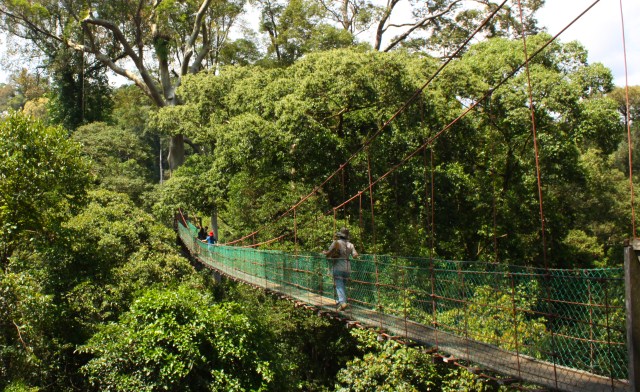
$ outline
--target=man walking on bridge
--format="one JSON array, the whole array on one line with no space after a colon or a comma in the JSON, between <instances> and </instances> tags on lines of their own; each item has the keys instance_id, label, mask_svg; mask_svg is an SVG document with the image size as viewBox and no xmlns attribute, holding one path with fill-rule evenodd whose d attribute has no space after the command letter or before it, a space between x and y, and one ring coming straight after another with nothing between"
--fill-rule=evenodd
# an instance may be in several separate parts
<instances>
[{"instance_id":1,"label":"man walking on bridge","mask_svg":"<svg viewBox=\"0 0 640 392\"><path fill-rule=\"evenodd\" d=\"M328 250L323 252L332 263L332 272L337 294L337 310L341 311L347 308L346 282L349 278L351 270L349 256L356 258L359 256L353 244L349 240L349 230L343 227L336 234L337 239L334 240Z\"/></svg>"}]
</instances>

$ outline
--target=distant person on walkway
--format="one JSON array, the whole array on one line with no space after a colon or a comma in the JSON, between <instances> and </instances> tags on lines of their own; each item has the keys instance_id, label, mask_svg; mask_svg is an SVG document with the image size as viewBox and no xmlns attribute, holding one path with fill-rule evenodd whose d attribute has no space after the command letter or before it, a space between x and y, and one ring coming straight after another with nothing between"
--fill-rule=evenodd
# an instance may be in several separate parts
<instances>
[{"instance_id":1,"label":"distant person on walkway","mask_svg":"<svg viewBox=\"0 0 640 392\"><path fill-rule=\"evenodd\" d=\"M207 236L207 231L208 227L203 227L201 225L199 231L197 235L198 240L203 241L205 241Z\"/></svg>"},{"instance_id":2,"label":"distant person on walkway","mask_svg":"<svg viewBox=\"0 0 640 392\"><path fill-rule=\"evenodd\" d=\"M351 270L350 263L350 256L356 258L359 256L353 244L349 240L349 230L343 227L337 232L334 240L328 249L323 252L332 264L332 272L336 289L337 297L337 310L341 311L347 308L346 282L349 278Z\"/></svg>"},{"instance_id":3,"label":"distant person on walkway","mask_svg":"<svg viewBox=\"0 0 640 392\"><path fill-rule=\"evenodd\" d=\"M217 243L217 239L215 236L213 231L210 231L207 237L206 238L206 242L211 245L213 245Z\"/></svg>"}]
</instances>

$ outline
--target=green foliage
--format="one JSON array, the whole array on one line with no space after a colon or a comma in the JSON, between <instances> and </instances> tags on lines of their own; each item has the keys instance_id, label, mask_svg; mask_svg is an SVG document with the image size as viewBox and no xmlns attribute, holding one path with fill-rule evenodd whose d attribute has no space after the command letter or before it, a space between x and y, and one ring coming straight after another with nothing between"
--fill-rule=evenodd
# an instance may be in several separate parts
<instances>
[{"instance_id":1,"label":"green foliage","mask_svg":"<svg viewBox=\"0 0 640 392\"><path fill-rule=\"evenodd\" d=\"M518 349L522 353L535 357L540 358L540 342L544 341L547 334L546 327L546 320L542 317L537 317L536 313L540 292L536 281L519 284L512 289L487 286L479 286L474 288L472 296L464 307L459 307L437 314L438 322L447 327L464 329L468 336L474 340L486 342L511 351Z\"/></svg>"},{"instance_id":2,"label":"green foliage","mask_svg":"<svg viewBox=\"0 0 640 392\"><path fill-rule=\"evenodd\" d=\"M150 290L136 300L129 311L118 322L105 326L79 350L94 356L83 369L91 384L102 389L126 391L134 388L142 390L200 390L231 391L268 390L274 379L275 369L264 332L244 314L241 307L235 303L217 304L207 294L183 286L174 291Z\"/></svg>"},{"instance_id":3,"label":"green foliage","mask_svg":"<svg viewBox=\"0 0 640 392\"><path fill-rule=\"evenodd\" d=\"M273 335L272 349L277 355L277 362L284 371L284 377L275 380L278 391L327 391L332 389L336 375L357 352L356 341L350 334L343 322L316 315L287 301L278 300L262 291L241 285L226 284L224 289L225 293L224 300L242 303L246 310L246 314L251 316Z\"/></svg>"},{"instance_id":4,"label":"green foliage","mask_svg":"<svg viewBox=\"0 0 640 392\"><path fill-rule=\"evenodd\" d=\"M151 174L148 168L151 164L150 159L152 155L149 146L142 141L139 135L129 130L114 126L110 126L104 123L92 123L78 128L73 134L72 139L82 144L83 152L93 161L92 169L102 188L126 194L133 200L139 203L144 193L150 190L149 181Z\"/></svg>"},{"instance_id":5,"label":"green foliage","mask_svg":"<svg viewBox=\"0 0 640 392\"><path fill-rule=\"evenodd\" d=\"M28 102L37 100L43 97L47 92L49 88L46 78L38 74L32 74L25 68L13 73L9 76L9 83L0 85L0 113L11 109L16 110L23 109Z\"/></svg>"},{"instance_id":6,"label":"green foliage","mask_svg":"<svg viewBox=\"0 0 640 392\"><path fill-rule=\"evenodd\" d=\"M170 179L165 182L162 186L157 188L148 202L155 216L167 225L171 225L175 214L178 209L182 209L186 211L210 212L217 206L223 186L219 183L220 179L216 174L216 168L211 157L202 155L195 155L188 158L184 165L174 171Z\"/></svg>"},{"instance_id":7,"label":"green foliage","mask_svg":"<svg viewBox=\"0 0 640 392\"><path fill-rule=\"evenodd\" d=\"M58 51L48 64L52 77L52 83L48 105L49 118L52 123L61 125L68 130L74 130L82 125L97 121L105 121L109 119L113 108L112 91L106 73L106 66L98 65L89 61L84 53L65 49Z\"/></svg>"},{"instance_id":8,"label":"green foliage","mask_svg":"<svg viewBox=\"0 0 640 392\"><path fill-rule=\"evenodd\" d=\"M120 276L121 280L120 284L128 290L152 283L152 277L172 277L168 280L156 280L168 285L172 281L178 281L186 274L185 266L188 262L177 258L176 249L171 245L174 241L174 233L169 229L157 223L154 218L136 207L125 195L102 190L90 192L89 202L85 208L66 222L64 236L54 245L61 247L57 250L65 255L65 262L51 267L65 278L60 279L68 286L88 280L93 284L101 286L107 283L114 283L114 277ZM140 271L145 266L150 268L143 275ZM127 270L138 273L130 275L123 272ZM126 302L118 304L126 309Z\"/></svg>"},{"instance_id":9,"label":"green foliage","mask_svg":"<svg viewBox=\"0 0 640 392\"><path fill-rule=\"evenodd\" d=\"M342 392L355 391L439 391L441 380L431 355L419 349L410 348L392 341L386 341L382 344L374 343L376 338L369 333L356 332L361 340L361 345L376 348L371 352L365 353L362 358L357 358L349 362L347 367L338 372L336 390Z\"/></svg>"},{"instance_id":10,"label":"green foliage","mask_svg":"<svg viewBox=\"0 0 640 392\"><path fill-rule=\"evenodd\" d=\"M505 386L501 386L497 388L491 386L486 381L479 378L474 374L463 368L456 368L450 370L443 378L441 390L443 392L477 392L498 391L505 392L511 390Z\"/></svg>"},{"instance_id":11,"label":"green foliage","mask_svg":"<svg viewBox=\"0 0 640 392\"><path fill-rule=\"evenodd\" d=\"M381 342L376 340L375 334L370 331L353 330L352 334L358 339L360 350L365 353L361 358L357 357L338 373L337 379L336 390L341 392L354 391L461 391L477 392L490 391L503 391L507 388L494 388L465 369L457 368L448 368L442 365L437 365L433 357L422 348L412 348L389 340Z\"/></svg>"},{"instance_id":12,"label":"green foliage","mask_svg":"<svg viewBox=\"0 0 640 392\"><path fill-rule=\"evenodd\" d=\"M25 384L21 381L16 381L18 382L13 382L8 385L4 390L6 392L38 392L40 388L36 387L30 387Z\"/></svg>"},{"instance_id":13,"label":"green foliage","mask_svg":"<svg viewBox=\"0 0 640 392\"><path fill-rule=\"evenodd\" d=\"M20 383L6 384L14 380L21 380L28 385L37 385L56 364L51 354L51 349L54 344L48 335L54 324L54 306L52 296L44 293L41 286L34 277L25 272L16 273L0 271L0 321L0 367L0 389L7 390L20 390ZM29 390L23 385L24 390Z\"/></svg>"},{"instance_id":14,"label":"green foliage","mask_svg":"<svg viewBox=\"0 0 640 392\"><path fill-rule=\"evenodd\" d=\"M3 250L0 258L3 270L13 249L21 242L55 230L60 224L66 220L71 212L83 203L85 190L91 179L88 172L89 164L80 154L80 146L68 140L66 132L60 128L47 127L38 121L34 121L19 114L14 113L0 120L0 150L2 154L0 161L0 243Z\"/></svg>"}]
</instances>

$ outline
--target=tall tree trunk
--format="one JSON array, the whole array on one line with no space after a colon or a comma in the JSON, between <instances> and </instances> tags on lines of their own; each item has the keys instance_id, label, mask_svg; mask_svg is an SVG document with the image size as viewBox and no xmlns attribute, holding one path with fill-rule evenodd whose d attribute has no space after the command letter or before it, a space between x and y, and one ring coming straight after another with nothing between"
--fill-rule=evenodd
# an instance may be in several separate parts
<instances>
[{"instance_id":1,"label":"tall tree trunk","mask_svg":"<svg viewBox=\"0 0 640 392\"><path fill-rule=\"evenodd\" d=\"M169 164L170 172L176 169L183 164L185 159L184 136L181 134L177 135L171 136L169 146L169 151L167 159Z\"/></svg>"},{"instance_id":2,"label":"tall tree trunk","mask_svg":"<svg viewBox=\"0 0 640 392\"><path fill-rule=\"evenodd\" d=\"M162 146L162 139L158 137L158 141L159 161L159 182L162 186L163 183L164 175L163 163Z\"/></svg>"},{"instance_id":3,"label":"tall tree trunk","mask_svg":"<svg viewBox=\"0 0 640 392\"><path fill-rule=\"evenodd\" d=\"M218 230L218 226L217 209L218 208L214 207L211 214L211 229L214 233L215 237L220 241Z\"/></svg>"}]
</instances>

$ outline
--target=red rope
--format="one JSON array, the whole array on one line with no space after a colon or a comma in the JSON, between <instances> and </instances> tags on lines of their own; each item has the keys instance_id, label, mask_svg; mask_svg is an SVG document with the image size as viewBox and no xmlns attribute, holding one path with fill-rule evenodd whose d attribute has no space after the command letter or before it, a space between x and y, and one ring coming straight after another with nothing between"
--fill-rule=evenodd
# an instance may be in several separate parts
<instances>
[{"instance_id":1,"label":"red rope","mask_svg":"<svg viewBox=\"0 0 640 392\"><path fill-rule=\"evenodd\" d=\"M434 161L434 152L432 147L430 150L430 162L431 184L431 199L430 203L431 207L431 245L430 256L433 262L435 247L435 184Z\"/></svg>"},{"instance_id":2,"label":"red rope","mask_svg":"<svg viewBox=\"0 0 640 392\"><path fill-rule=\"evenodd\" d=\"M545 268L548 268L547 259L547 254L545 220L543 204L543 196L541 174L539 159L539 149L537 135L532 87L527 46L527 42L522 8L520 0L518 0L520 19L522 31L523 48L525 59L525 69L527 80L527 86L528 90L531 119L533 141L538 192L539 208L543 249L543 258Z\"/></svg>"},{"instance_id":3,"label":"red rope","mask_svg":"<svg viewBox=\"0 0 640 392\"><path fill-rule=\"evenodd\" d=\"M539 209L542 233L543 255L545 270L548 272L545 219L543 205L543 199L541 175L539 160L539 152L537 135L535 117L535 111L533 99L532 85L531 81L525 28L521 0L518 0L520 19L522 31L523 49L526 67L525 68L526 73L531 117L532 131L535 159L539 204ZM556 345L555 334L550 323L547 327L551 335L551 343L553 351L552 355L555 387L558 388L558 378L556 362ZM545 289L547 296L547 304L550 304L551 297L549 285L545 285Z\"/></svg>"},{"instance_id":4,"label":"red rope","mask_svg":"<svg viewBox=\"0 0 640 392\"><path fill-rule=\"evenodd\" d=\"M377 254L377 243L375 222L374 209L375 204L374 199L372 181L372 176L370 155L370 151L367 147L367 164L368 172L369 188L370 196L371 218L372 228L373 250L374 248L373 259L375 268L376 288L376 300L377 310L381 310L380 293L379 276L379 272ZM382 330L382 319L380 319L380 327Z\"/></svg>"},{"instance_id":5,"label":"red rope","mask_svg":"<svg viewBox=\"0 0 640 392\"><path fill-rule=\"evenodd\" d=\"M298 244L297 225L297 211L295 208L293 212L294 228L294 248L295 256L299 255L298 254Z\"/></svg>"},{"instance_id":6,"label":"red rope","mask_svg":"<svg viewBox=\"0 0 640 392\"><path fill-rule=\"evenodd\" d=\"M183 214L183 212L181 208L179 209L179 213L181 217L185 227L189 227L188 226L187 222Z\"/></svg>"},{"instance_id":7,"label":"red rope","mask_svg":"<svg viewBox=\"0 0 640 392\"><path fill-rule=\"evenodd\" d=\"M630 108L629 91L628 74L627 57L625 31L624 18L622 0L620 0L620 11L622 35L623 52L625 79L625 90L626 112L626 118L625 118L627 130L628 144L629 168L629 175L630 193L631 203L632 225L632 234L635 239L637 237L635 213L634 192L633 177L632 154L633 147L632 146L632 141L630 119Z\"/></svg>"},{"instance_id":8,"label":"red rope","mask_svg":"<svg viewBox=\"0 0 640 392\"><path fill-rule=\"evenodd\" d=\"M286 238L286 234L284 234L280 236L263 242L257 243L248 246L244 246L242 247L248 248L252 248L257 247L263 245L269 244L276 241L283 239L285 236Z\"/></svg>"}]
</instances>

